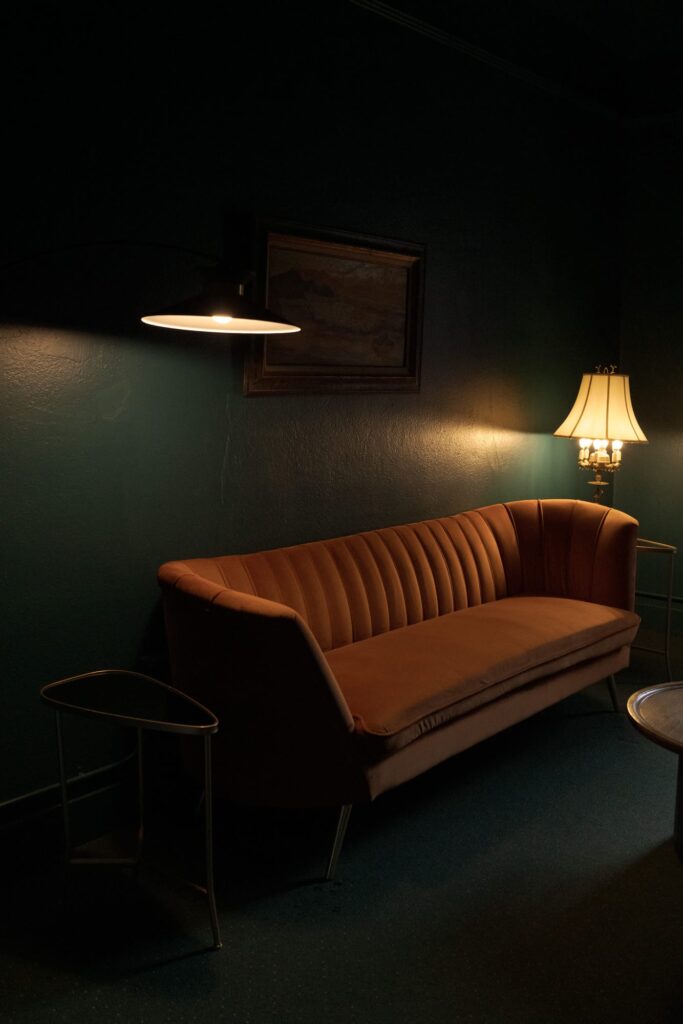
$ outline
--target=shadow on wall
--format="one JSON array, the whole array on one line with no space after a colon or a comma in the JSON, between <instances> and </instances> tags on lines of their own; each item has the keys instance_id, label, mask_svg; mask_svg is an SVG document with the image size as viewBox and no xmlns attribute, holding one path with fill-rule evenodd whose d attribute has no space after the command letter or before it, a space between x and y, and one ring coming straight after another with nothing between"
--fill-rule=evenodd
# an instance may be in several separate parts
<instances>
[{"instance_id":1,"label":"shadow on wall","mask_svg":"<svg viewBox=\"0 0 683 1024\"><path fill-rule=\"evenodd\" d=\"M140 643L133 667L135 671L158 678L166 682L171 683L163 608L160 595L144 625Z\"/></svg>"},{"instance_id":2,"label":"shadow on wall","mask_svg":"<svg viewBox=\"0 0 683 1024\"><path fill-rule=\"evenodd\" d=\"M114 241L74 243L48 252L19 256L0 267L0 301L5 319L16 324L139 334L152 337L154 333L140 324L140 317L152 309L192 296L201 290L203 283L202 270L215 262L210 255L162 244L121 240Z\"/></svg>"}]
</instances>

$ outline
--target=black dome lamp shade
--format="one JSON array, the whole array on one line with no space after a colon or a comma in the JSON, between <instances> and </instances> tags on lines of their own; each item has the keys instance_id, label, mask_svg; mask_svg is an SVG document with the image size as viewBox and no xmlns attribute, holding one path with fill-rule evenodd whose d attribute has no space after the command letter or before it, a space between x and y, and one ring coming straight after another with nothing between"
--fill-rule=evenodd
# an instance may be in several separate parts
<instances>
[{"instance_id":1,"label":"black dome lamp shade","mask_svg":"<svg viewBox=\"0 0 683 1024\"><path fill-rule=\"evenodd\" d=\"M209 281L201 293L155 313L143 316L141 321L152 325L181 330L228 334L273 334L298 332L300 328L292 324L263 306L253 302L245 296L245 282L236 284L222 280Z\"/></svg>"},{"instance_id":2,"label":"black dome lamp shade","mask_svg":"<svg viewBox=\"0 0 683 1024\"><path fill-rule=\"evenodd\" d=\"M223 256L211 266L202 268L202 290L191 298L183 300L159 311L142 317L142 321L148 324L179 330L205 332L218 334L255 335L278 334L297 332L301 329L257 301L261 297L256 286L255 259L257 251L257 224L246 210L230 210L223 216Z\"/></svg>"}]
</instances>

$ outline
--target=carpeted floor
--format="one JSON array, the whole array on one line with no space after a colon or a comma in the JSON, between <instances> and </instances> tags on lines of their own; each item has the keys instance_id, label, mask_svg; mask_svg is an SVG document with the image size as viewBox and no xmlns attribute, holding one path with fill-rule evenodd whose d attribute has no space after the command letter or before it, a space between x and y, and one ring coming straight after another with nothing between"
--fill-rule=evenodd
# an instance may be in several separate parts
<instances>
[{"instance_id":1,"label":"carpeted floor","mask_svg":"<svg viewBox=\"0 0 683 1024\"><path fill-rule=\"evenodd\" d=\"M28 866L9 879L0 926L0 1012L3 1022L223 1022L229 1024L558 1024L682 1024L683 870L671 843L677 758L639 736L625 715L612 713L606 686L600 684L456 758L368 807L354 809L336 883L319 883L335 822L329 813L288 814L219 809L216 866L223 950L209 952L210 923L202 897L145 868L136 880L119 869L91 868L77 872L62 906L59 868ZM632 668L618 681L622 701L639 686L664 679L658 657L634 653ZM158 851L174 837L156 838Z\"/></svg>"}]
</instances>

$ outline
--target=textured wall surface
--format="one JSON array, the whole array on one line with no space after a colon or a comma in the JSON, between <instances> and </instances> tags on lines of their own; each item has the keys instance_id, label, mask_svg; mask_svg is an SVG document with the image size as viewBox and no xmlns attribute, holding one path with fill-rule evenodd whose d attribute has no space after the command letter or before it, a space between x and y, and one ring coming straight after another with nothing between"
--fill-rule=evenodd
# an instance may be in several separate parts
<instances>
[{"instance_id":1,"label":"textured wall surface","mask_svg":"<svg viewBox=\"0 0 683 1024\"><path fill-rule=\"evenodd\" d=\"M628 448L617 485L616 501L639 518L643 536L683 547L683 377L683 305L681 301L681 281L683 277L683 205L681 201L681 183L683 172L683 115L651 119L631 126L625 141L624 275L621 338L621 366L631 377L631 388L635 411L650 443ZM649 556L643 567L643 586L654 592L662 592L666 567ZM676 561L674 594L683 597L683 565L680 556Z\"/></svg>"},{"instance_id":2,"label":"textured wall surface","mask_svg":"<svg viewBox=\"0 0 683 1024\"><path fill-rule=\"evenodd\" d=\"M465 510L490 502L528 497L585 496L572 444L550 436L574 398L581 372L615 356L618 324L613 124L350 4L332 5L315 21L303 5L254 4L230 22L231 57L210 50L221 26L142 25L129 33L117 20L78 22L59 12L39 24L17 24L11 46L16 102L10 111L12 200L5 212L0 327L4 580L0 801L55 781L52 722L36 698L40 683L104 665L163 672L163 645L155 572L165 559L259 549ZM407 395L318 395L246 398L242 394L243 345L140 326L139 314L197 289L197 260L167 244L220 254L222 216L232 210L419 242L427 246L421 392ZM88 767L107 757L99 742L83 734L75 745L79 764Z\"/></svg>"}]
</instances>

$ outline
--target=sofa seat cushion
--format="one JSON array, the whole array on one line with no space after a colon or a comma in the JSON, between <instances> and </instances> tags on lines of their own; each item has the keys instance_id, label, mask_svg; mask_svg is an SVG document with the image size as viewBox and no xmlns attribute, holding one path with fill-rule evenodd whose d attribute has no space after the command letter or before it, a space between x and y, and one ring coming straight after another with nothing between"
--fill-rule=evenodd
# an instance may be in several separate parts
<instances>
[{"instance_id":1,"label":"sofa seat cushion","mask_svg":"<svg viewBox=\"0 0 683 1024\"><path fill-rule=\"evenodd\" d=\"M609 606L566 598L532 596L506 598L423 621L329 651L325 655L352 713L357 731L377 756L384 756L483 704L528 683L571 668L580 663L614 651L633 641L640 621L637 614Z\"/></svg>"}]
</instances>

